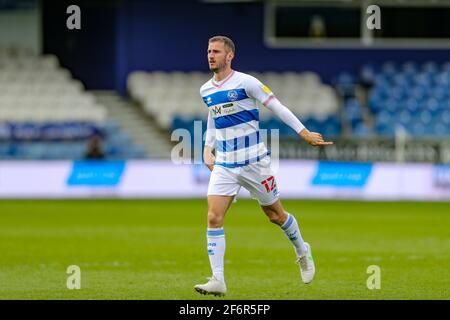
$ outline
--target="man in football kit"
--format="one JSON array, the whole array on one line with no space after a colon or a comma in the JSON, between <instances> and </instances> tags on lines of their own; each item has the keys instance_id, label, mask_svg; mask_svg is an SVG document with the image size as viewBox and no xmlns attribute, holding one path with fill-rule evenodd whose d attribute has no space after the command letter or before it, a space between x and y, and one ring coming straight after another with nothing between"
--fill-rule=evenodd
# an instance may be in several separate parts
<instances>
[{"instance_id":1,"label":"man in football kit","mask_svg":"<svg viewBox=\"0 0 450 320\"><path fill-rule=\"evenodd\" d=\"M271 90L254 77L231 69L231 63L235 53L235 46L231 39L223 36L216 36L209 39L207 52L209 67L215 75L200 88L200 95L209 110L204 155L205 163L211 171L211 175L208 190L208 213L207 248L212 272L212 276L207 283L195 285L194 289L201 294L225 295L227 290L224 278L225 235L223 226L225 214L242 186L246 188L253 197L257 199L263 211L272 223L279 225L294 246L303 282L307 284L313 280L315 268L310 245L303 240L295 217L282 208L275 179L270 166L270 155L259 133L259 113L257 101L273 112L285 123L298 133L300 137L312 146L323 146L333 144L324 140L321 134L308 131L297 117L275 97Z\"/></svg>"}]
</instances>

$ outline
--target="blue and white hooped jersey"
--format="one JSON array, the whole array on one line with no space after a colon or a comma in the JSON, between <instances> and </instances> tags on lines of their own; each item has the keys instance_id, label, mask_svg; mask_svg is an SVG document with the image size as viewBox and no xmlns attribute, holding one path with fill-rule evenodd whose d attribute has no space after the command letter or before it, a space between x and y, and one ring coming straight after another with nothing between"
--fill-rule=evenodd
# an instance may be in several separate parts
<instances>
[{"instance_id":1,"label":"blue and white hooped jersey","mask_svg":"<svg viewBox=\"0 0 450 320\"><path fill-rule=\"evenodd\" d=\"M208 123L213 123L213 128L208 124L208 130L214 130L215 142L214 148L216 149L216 160L215 164L231 168L235 167L244 166L258 161L268 155L268 151L260 134L259 129L259 108L256 102L258 101L265 105L274 97L273 93L257 79L250 75L236 71L232 71L229 76L218 83L212 79L205 83L200 89L200 94L209 111L209 116Z\"/></svg>"}]
</instances>

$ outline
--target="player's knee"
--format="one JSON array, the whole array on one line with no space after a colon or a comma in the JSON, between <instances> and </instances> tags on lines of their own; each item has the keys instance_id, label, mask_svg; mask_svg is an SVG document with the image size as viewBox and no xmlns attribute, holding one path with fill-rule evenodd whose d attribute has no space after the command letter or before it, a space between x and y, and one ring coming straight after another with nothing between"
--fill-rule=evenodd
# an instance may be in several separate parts
<instances>
[{"instance_id":1,"label":"player's knee","mask_svg":"<svg viewBox=\"0 0 450 320\"><path fill-rule=\"evenodd\" d=\"M219 214L213 211L208 211L208 224L210 227L217 228L222 227L223 223L223 217Z\"/></svg>"}]
</instances>

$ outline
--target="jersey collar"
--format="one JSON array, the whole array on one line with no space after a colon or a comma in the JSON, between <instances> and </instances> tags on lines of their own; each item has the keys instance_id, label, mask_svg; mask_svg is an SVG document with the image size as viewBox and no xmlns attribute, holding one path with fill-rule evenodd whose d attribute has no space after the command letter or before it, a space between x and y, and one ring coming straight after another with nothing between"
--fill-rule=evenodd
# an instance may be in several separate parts
<instances>
[{"instance_id":1,"label":"jersey collar","mask_svg":"<svg viewBox=\"0 0 450 320\"><path fill-rule=\"evenodd\" d=\"M218 82L214 81L214 76L211 80L211 83L217 88L219 88L224 84L234 75L235 71L233 69L232 72L224 79Z\"/></svg>"}]
</instances>

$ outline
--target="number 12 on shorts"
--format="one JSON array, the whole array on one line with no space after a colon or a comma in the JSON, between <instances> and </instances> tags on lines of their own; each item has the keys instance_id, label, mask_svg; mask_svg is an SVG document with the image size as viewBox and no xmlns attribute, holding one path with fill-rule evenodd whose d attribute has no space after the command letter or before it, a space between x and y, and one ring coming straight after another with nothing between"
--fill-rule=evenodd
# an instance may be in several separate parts
<instances>
[{"instance_id":1,"label":"number 12 on shorts","mask_svg":"<svg viewBox=\"0 0 450 320\"><path fill-rule=\"evenodd\" d=\"M271 192L272 191L276 188L276 184L274 176L271 176L265 180L264 180L260 183L263 184L267 192Z\"/></svg>"}]
</instances>

